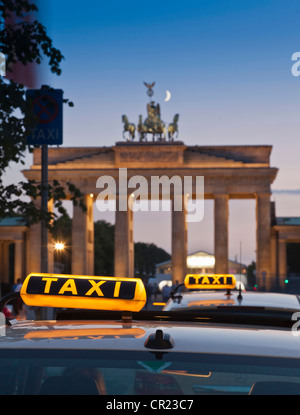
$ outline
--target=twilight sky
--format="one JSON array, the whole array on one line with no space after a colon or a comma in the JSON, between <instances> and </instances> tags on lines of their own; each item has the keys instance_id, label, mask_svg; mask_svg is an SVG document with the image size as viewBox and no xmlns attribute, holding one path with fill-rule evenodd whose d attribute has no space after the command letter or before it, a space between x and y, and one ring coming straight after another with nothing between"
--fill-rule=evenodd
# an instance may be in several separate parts
<instances>
[{"instance_id":1,"label":"twilight sky","mask_svg":"<svg viewBox=\"0 0 300 415\"><path fill-rule=\"evenodd\" d=\"M143 82L156 82L153 99L161 104L161 118L167 123L171 122L174 114L179 113L179 138L187 145L253 145L268 144L273 145L271 165L280 169L273 187L278 216L300 216L300 194L275 193L275 190L300 189L300 139L300 77L291 76L292 54L300 50L300 0L169 0L145 2L141 1L65 0L40 0L42 20L47 27L55 45L65 56L60 77L43 74L40 84L49 83L54 87L62 88L65 96L74 102L75 108L64 108L64 146L111 146L117 141L122 141L122 114L126 114L131 122L137 123L139 114L146 116L147 95ZM240 242L242 242L242 259L246 264L255 258L255 201L230 201L230 259L240 255ZM153 242L170 252L171 233L170 214L136 213L135 218L134 241ZM213 252L213 201L206 201L205 216L201 223L189 227L188 247L189 253L201 249ZM101 215L95 210L95 219L103 218L114 222L113 215ZM172 95L170 102L164 102L165 90L170 90Z\"/></svg>"}]
</instances>

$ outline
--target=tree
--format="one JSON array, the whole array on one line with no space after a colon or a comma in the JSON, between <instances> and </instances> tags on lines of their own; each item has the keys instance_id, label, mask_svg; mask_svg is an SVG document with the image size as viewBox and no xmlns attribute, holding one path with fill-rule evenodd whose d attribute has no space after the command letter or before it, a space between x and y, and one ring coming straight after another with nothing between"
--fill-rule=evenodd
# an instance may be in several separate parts
<instances>
[{"instance_id":1,"label":"tree","mask_svg":"<svg viewBox=\"0 0 300 415\"><path fill-rule=\"evenodd\" d=\"M30 106L26 101L25 92L25 86L14 81L0 77L0 206L0 218L18 214L27 219L29 224L39 221L44 220L50 230L57 216L53 213L44 213L35 202L41 196L42 186L34 181L26 181L15 184L3 185L3 174L11 162L24 163L25 152L28 147L30 151L34 149L26 144L26 138L31 130L36 124L36 119ZM33 1L23 0L1 0L0 5L0 51L6 55L6 70L8 74L13 72L13 65L17 62L26 65L33 63L39 65L44 58L48 59L48 64L51 71L57 75L61 73L60 64L63 58L61 52L53 46L52 41L47 34L46 28L35 18L27 19L39 10ZM66 196L66 191L70 193L74 204L79 204L85 209L80 192L72 183L67 183L68 189L63 188L58 181L54 181L48 185L49 197L54 202L54 206L60 214L67 214L61 202ZM67 98L65 102L72 106L73 105ZM31 199L28 203L26 196Z\"/></svg>"},{"instance_id":2,"label":"tree","mask_svg":"<svg viewBox=\"0 0 300 415\"><path fill-rule=\"evenodd\" d=\"M135 271L138 277L150 277L155 275L155 270L156 264L165 261L169 260L171 258L169 254L161 248L157 247L155 244L143 243L139 242L134 244Z\"/></svg>"},{"instance_id":3,"label":"tree","mask_svg":"<svg viewBox=\"0 0 300 415\"><path fill-rule=\"evenodd\" d=\"M105 276L114 276L114 225L103 220L99 220L94 223L94 275ZM153 244L139 242L134 244L135 262L136 277L147 278L155 275L155 267L157 263L165 261L171 258L167 252ZM67 214L57 219L53 227L52 235L55 242L63 242L65 246L64 252L56 253L55 260L62 263L67 273L71 273L72 239L72 220Z\"/></svg>"},{"instance_id":4,"label":"tree","mask_svg":"<svg viewBox=\"0 0 300 415\"><path fill-rule=\"evenodd\" d=\"M102 220L94 222L94 269L95 275L103 275L110 276L114 275L114 225ZM138 242L134 244L135 275L136 277L147 278L155 275L155 268L157 263L164 261L169 260L170 256L167 252L153 244Z\"/></svg>"},{"instance_id":5,"label":"tree","mask_svg":"<svg viewBox=\"0 0 300 415\"><path fill-rule=\"evenodd\" d=\"M246 271L247 279L248 286L252 288L253 286L254 288L256 277L255 279L255 274L256 264L253 260L252 262L249 266L248 264Z\"/></svg>"},{"instance_id":6,"label":"tree","mask_svg":"<svg viewBox=\"0 0 300 415\"><path fill-rule=\"evenodd\" d=\"M114 276L114 225L102 220L94 222L94 271L95 275Z\"/></svg>"}]
</instances>

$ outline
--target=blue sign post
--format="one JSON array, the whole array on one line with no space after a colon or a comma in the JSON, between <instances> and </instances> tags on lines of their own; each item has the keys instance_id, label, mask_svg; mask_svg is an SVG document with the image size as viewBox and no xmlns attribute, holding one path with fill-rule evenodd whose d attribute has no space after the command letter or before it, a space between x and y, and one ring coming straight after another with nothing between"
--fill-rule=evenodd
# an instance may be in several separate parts
<instances>
[{"instance_id":1,"label":"blue sign post","mask_svg":"<svg viewBox=\"0 0 300 415\"><path fill-rule=\"evenodd\" d=\"M32 145L41 146L42 159L41 168L41 209L44 214L48 214L48 145L60 145L63 141L63 90L42 89L38 90L26 90L26 98L31 105L34 113L37 118L37 123L27 138L27 144ZM41 273L48 273L48 231L45 218L41 223Z\"/></svg>"},{"instance_id":2,"label":"blue sign post","mask_svg":"<svg viewBox=\"0 0 300 415\"><path fill-rule=\"evenodd\" d=\"M63 141L63 91L59 89L52 90L44 89L37 90L26 90L26 99L31 103L33 111L37 118L38 123L27 138L27 143L31 145L60 145Z\"/></svg>"}]
</instances>

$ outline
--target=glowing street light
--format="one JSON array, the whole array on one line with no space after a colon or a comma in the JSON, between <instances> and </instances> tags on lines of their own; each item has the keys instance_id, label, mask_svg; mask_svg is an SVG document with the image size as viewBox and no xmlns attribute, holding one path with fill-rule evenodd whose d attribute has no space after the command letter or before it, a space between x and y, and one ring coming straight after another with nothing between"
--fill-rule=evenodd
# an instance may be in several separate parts
<instances>
[{"instance_id":1,"label":"glowing street light","mask_svg":"<svg viewBox=\"0 0 300 415\"><path fill-rule=\"evenodd\" d=\"M55 243L55 250L60 251L64 250L65 246L64 243L60 242L56 242L58 243Z\"/></svg>"}]
</instances>

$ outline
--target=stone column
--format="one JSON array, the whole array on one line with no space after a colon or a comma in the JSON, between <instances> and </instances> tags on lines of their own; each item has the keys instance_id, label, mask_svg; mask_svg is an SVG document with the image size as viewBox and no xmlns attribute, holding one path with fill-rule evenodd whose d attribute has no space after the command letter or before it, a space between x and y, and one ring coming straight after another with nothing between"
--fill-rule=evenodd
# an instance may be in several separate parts
<instances>
[{"instance_id":1,"label":"stone column","mask_svg":"<svg viewBox=\"0 0 300 415\"><path fill-rule=\"evenodd\" d=\"M182 197L182 209L178 211L174 210L174 203L172 200L172 280L173 284L183 282L187 272L187 231L186 212L184 204L184 200Z\"/></svg>"},{"instance_id":2,"label":"stone column","mask_svg":"<svg viewBox=\"0 0 300 415\"><path fill-rule=\"evenodd\" d=\"M37 273L41 272L41 223L37 223L33 224L29 227L28 234L28 238L26 260L26 273L27 275L33 272Z\"/></svg>"},{"instance_id":3,"label":"stone column","mask_svg":"<svg viewBox=\"0 0 300 415\"><path fill-rule=\"evenodd\" d=\"M128 274L130 277L134 277L135 276L134 259L134 236L133 217L133 212L131 209L128 213L129 217L129 267Z\"/></svg>"},{"instance_id":4,"label":"stone column","mask_svg":"<svg viewBox=\"0 0 300 415\"><path fill-rule=\"evenodd\" d=\"M80 206L74 206L73 212L72 229L72 274L83 275L94 275L94 232L93 209L93 198L89 195L84 195L84 203L88 211L83 211Z\"/></svg>"},{"instance_id":5,"label":"stone column","mask_svg":"<svg viewBox=\"0 0 300 415\"><path fill-rule=\"evenodd\" d=\"M4 265L3 267L4 261L3 263L4 257L4 253L3 249L4 245L4 241L0 241L0 265L1 263L0 268L0 283L3 282L4 282Z\"/></svg>"},{"instance_id":6,"label":"stone column","mask_svg":"<svg viewBox=\"0 0 300 415\"><path fill-rule=\"evenodd\" d=\"M12 241L5 241L4 246L4 260L3 264L5 273L4 283L5 282L9 283L9 264L10 252L9 254L10 249L9 248Z\"/></svg>"},{"instance_id":7,"label":"stone column","mask_svg":"<svg viewBox=\"0 0 300 415\"><path fill-rule=\"evenodd\" d=\"M284 280L286 279L287 271L287 251L286 240L282 239L278 239L278 264L279 278L279 282L281 287L284 287Z\"/></svg>"},{"instance_id":8,"label":"stone column","mask_svg":"<svg viewBox=\"0 0 300 415\"><path fill-rule=\"evenodd\" d=\"M24 263L24 241L21 239L13 241L15 245L14 262L14 281L16 282L19 277L22 281L25 277L24 272L24 268L25 270Z\"/></svg>"},{"instance_id":9,"label":"stone column","mask_svg":"<svg viewBox=\"0 0 300 415\"><path fill-rule=\"evenodd\" d=\"M0 242L0 259L1 263L0 270L0 282L8 283L9 281L9 249L10 241L8 241L4 240Z\"/></svg>"},{"instance_id":10,"label":"stone column","mask_svg":"<svg viewBox=\"0 0 300 415\"><path fill-rule=\"evenodd\" d=\"M53 273L54 271L54 241L52 236L50 232L48 232L48 273ZM48 202L48 212L53 212L53 209L54 203L52 199L49 201Z\"/></svg>"},{"instance_id":11,"label":"stone column","mask_svg":"<svg viewBox=\"0 0 300 415\"><path fill-rule=\"evenodd\" d=\"M122 211L117 208L115 218L114 250L114 276L123 278L126 277L134 277L134 250L133 227L133 213L130 207L130 203L126 205L128 210ZM117 203L117 207L119 207L119 203Z\"/></svg>"},{"instance_id":12,"label":"stone column","mask_svg":"<svg viewBox=\"0 0 300 415\"><path fill-rule=\"evenodd\" d=\"M214 242L215 264L214 272L217 274L224 274L228 273L228 221L229 213L228 204L229 198L227 194L215 194L214 197Z\"/></svg>"},{"instance_id":13,"label":"stone column","mask_svg":"<svg viewBox=\"0 0 300 415\"><path fill-rule=\"evenodd\" d=\"M277 237L276 232L275 230L271 228L271 240L270 244L271 250L271 274L273 277L274 281L278 287L279 283L280 285L280 280L278 276L277 267Z\"/></svg>"},{"instance_id":14,"label":"stone column","mask_svg":"<svg viewBox=\"0 0 300 415\"><path fill-rule=\"evenodd\" d=\"M271 214L270 193L265 193L263 194L257 194L256 197L256 275L258 279L259 284L265 279L265 287L268 291L272 286L271 263Z\"/></svg>"},{"instance_id":15,"label":"stone column","mask_svg":"<svg viewBox=\"0 0 300 415\"><path fill-rule=\"evenodd\" d=\"M41 271L41 222L32 224L29 228L26 240L26 261L25 259L26 267L26 275L33 272L40 273ZM53 272L53 262L54 250L52 238L48 231L48 272ZM48 203L48 210L49 212L53 211L53 202L51 199ZM40 209L41 200L34 201Z\"/></svg>"}]
</instances>

